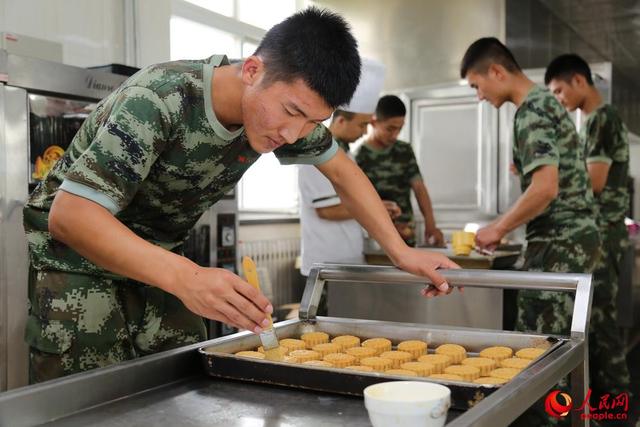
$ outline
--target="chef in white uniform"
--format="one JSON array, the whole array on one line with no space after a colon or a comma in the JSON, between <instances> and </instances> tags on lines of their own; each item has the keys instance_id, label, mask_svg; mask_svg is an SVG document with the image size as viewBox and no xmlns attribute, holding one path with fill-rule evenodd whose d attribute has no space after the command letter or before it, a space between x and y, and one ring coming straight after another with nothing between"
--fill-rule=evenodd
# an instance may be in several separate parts
<instances>
[{"instance_id":1,"label":"chef in white uniform","mask_svg":"<svg viewBox=\"0 0 640 427\"><path fill-rule=\"evenodd\" d=\"M300 216L302 236L301 253L301 273L307 277L312 264L320 262L331 262L364 264L363 247L364 238L362 228L341 203L340 199L329 180L314 166L304 165L299 167ZM368 124L375 109L382 87L384 76L384 66L379 62L363 58L361 81L350 103L336 110L331 120L330 130L338 145L351 156L348 145L358 139L366 132ZM399 215L399 208L392 202L384 202L392 216Z\"/></svg>"}]
</instances>

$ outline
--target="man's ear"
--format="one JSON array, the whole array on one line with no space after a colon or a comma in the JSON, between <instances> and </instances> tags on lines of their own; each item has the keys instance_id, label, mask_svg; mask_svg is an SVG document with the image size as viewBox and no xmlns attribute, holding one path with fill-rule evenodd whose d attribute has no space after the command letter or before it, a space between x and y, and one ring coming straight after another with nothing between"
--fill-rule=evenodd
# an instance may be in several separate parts
<instances>
[{"instance_id":1,"label":"man's ear","mask_svg":"<svg viewBox=\"0 0 640 427\"><path fill-rule=\"evenodd\" d=\"M489 76L493 77L497 80L499 81L503 81L507 78L508 72L505 67L499 64L495 63L491 63L488 68L487 73Z\"/></svg>"},{"instance_id":2,"label":"man's ear","mask_svg":"<svg viewBox=\"0 0 640 427\"><path fill-rule=\"evenodd\" d=\"M576 86L580 88L583 88L588 85L586 79L583 75L576 73L571 78L570 83L572 86Z\"/></svg>"},{"instance_id":3,"label":"man's ear","mask_svg":"<svg viewBox=\"0 0 640 427\"><path fill-rule=\"evenodd\" d=\"M347 121L347 120L344 116L340 115L337 117L336 118L337 124L342 125L344 125Z\"/></svg>"},{"instance_id":4,"label":"man's ear","mask_svg":"<svg viewBox=\"0 0 640 427\"><path fill-rule=\"evenodd\" d=\"M255 55L252 55L245 59L242 65L242 82L249 86L252 86L260 82L264 75L264 69L265 71L264 63L261 58Z\"/></svg>"}]
</instances>

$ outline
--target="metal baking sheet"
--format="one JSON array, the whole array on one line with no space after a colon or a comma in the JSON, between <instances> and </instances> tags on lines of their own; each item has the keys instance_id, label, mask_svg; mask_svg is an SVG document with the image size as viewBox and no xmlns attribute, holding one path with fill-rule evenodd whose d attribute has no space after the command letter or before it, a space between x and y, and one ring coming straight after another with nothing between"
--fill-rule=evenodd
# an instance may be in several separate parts
<instances>
[{"instance_id":1,"label":"metal baking sheet","mask_svg":"<svg viewBox=\"0 0 640 427\"><path fill-rule=\"evenodd\" d=\"M369 385L381 382L408 378L380 373L352 371L335 368L323 368L311 366L238 357L233 354L238 351L253 349L260 345L258 336L246 332L229 336L213 345L201 348L200 353L206 370L210 376L305 389L352 395L362 395L363 389ZM501 331L464 328L449 328L427 325L338 318L318 317L315 323L311 324L296 319L275 324L279 338L297 337L311 330L323 331L332 336L348 334L362 338L385 337L391 339L394 345L403 340L416 339L428 341L430 350L443 343L455 343L465 346L469 355L475 355L485 347L499 345L515 348L548 346L547 352L530 365L527 369L544 362L544 357L563 344L565 340L557 337ZM448 386L452 392L452 407L465 411L501 387L432 379L411 377L412 380L435 382Z\"/></svg>"},{"instance_id":2,"label":"metal baking sheet","mask_svg":"<svg viewBox=\"0 0 640 427\"><path fill-rule=\"evenodd\" d=\"M446 256L458 264L463 268L480 269L507 269L513 266L517 261L521 254L520 250L497 250L489 255L482 254L474 250L468 255L455 255L450 244L447 248L427 247L417 247L420 249L436 252ZM381 265L392 265L391 261L384 251L380 250L366 250L364 253L367 264Z\"/></svg>"}]
</instances>

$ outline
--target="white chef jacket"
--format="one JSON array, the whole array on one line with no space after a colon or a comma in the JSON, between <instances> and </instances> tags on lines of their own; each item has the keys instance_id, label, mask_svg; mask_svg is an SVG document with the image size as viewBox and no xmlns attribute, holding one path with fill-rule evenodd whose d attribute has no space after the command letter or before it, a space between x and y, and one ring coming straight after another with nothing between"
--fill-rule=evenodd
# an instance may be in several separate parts
<instances>
[{"instance_id":1,"label":"white chef jacket","mask_svg":"<svg viewBox=\"0 0 640 427\"><path fill-rule=\"evenodd\" d=\"M308 276L310 269L314 263L321 262L349 263L364 264L363 247L364 238L362 228L356 220L331 221L320 218L315 209L341 204L341 201L330 181L313 165L299 165L298 179L300 198L300 217L302 237L301 246L301 272L304 276ZM353 156L347 153L352 160Z\"/></svg>"}]
</instances>

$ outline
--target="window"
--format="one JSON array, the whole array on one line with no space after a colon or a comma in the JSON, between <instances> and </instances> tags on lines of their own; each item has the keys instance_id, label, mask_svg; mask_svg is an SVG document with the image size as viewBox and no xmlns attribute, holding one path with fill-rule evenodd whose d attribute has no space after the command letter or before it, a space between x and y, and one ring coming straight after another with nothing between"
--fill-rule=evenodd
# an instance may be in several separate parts
<instances>
[{"instance_id":1,"label":"window","mask_svg":"<svg viewBox=\"0 0 640 427\"><path fill-rule=\"evenodd\" d=\"M257 162L246 172L239 184L239 209L248 212L272 212L298 214L298 197L297 166L293 165L282 166L272 152L261 156Z\"/></svg>"},{"instance_id":2,"label":"window","mask_svg":"<svg viewBox=\"0 0 640 427\"><path fill-rule=\"evenodd\" d=\"M237 6L238 14L237 18L242 21L260 28L267 30L274 25L285 19L296 11L296 0L273 0L269 1L261 0L238 0Z\"/></svg>"},{"instance_id":3,"label":"window","mask_svg":"<svg viewBox=\"0 0 640 427\"><path fill-rule=\"evenodd\" d=\"M231 60L249 56L255 52L262 37L269 28L307 5L308 0L173 0L170 27L170 56L171 60L205 58L213 54L226 54ZM243 211L298 214L297 166L281 166L273 154L262 156L247 172L238 185L239 209Z\"/></svg>"},{"instance_id":4,"label":"window","mask_svg":"<svg viewBox=\"0 0 640 427\"><path fill-rule=\"evenodd\" d=\"M234 17L234 0L185 0L202 8L221 14L228 17Z\"/></svg>"},{"instance_id":5,"label":"window","mask_svg":"<svg viewBox=\"0 0 640 427\"><path fill-rule=\"evenodd\" d=\"M170 25L171 38L170 43L171 60L188 59L197 59L209 57L213 54L225 54L231 58L241 58L240 40L237 35L208 26L191 20L172 15Z\"/></svg>"}]
</instances>

